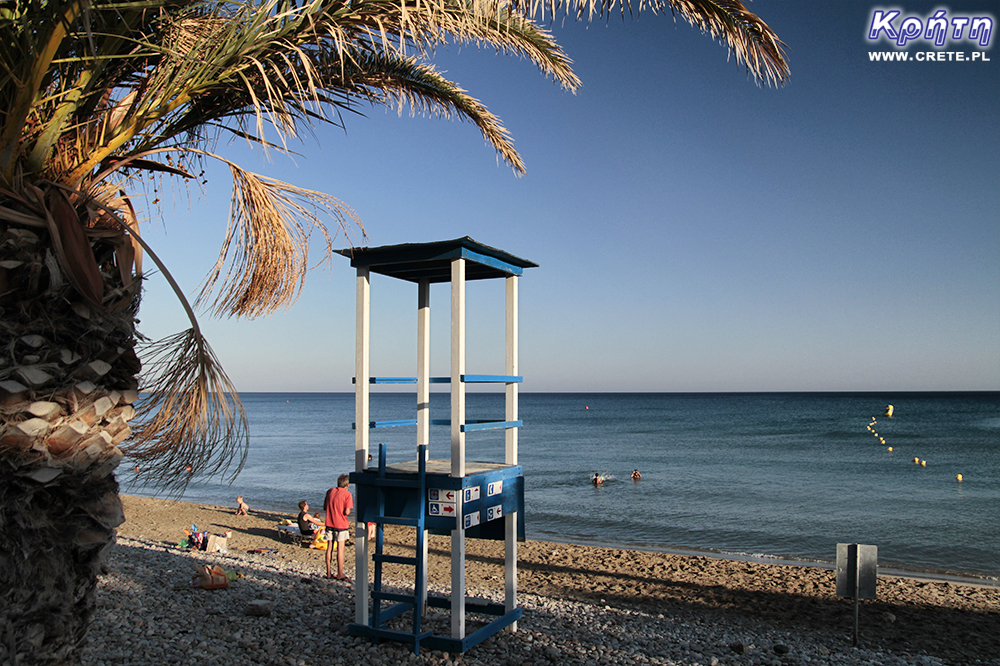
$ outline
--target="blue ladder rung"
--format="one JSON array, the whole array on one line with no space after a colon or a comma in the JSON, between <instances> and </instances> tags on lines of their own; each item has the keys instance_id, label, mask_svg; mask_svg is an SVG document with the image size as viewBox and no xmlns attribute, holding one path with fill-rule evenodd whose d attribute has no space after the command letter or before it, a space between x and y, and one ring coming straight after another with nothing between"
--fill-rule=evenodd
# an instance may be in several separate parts
<instances>
[{"instance_id":1,"label":"blue ladder rung","mask_svg":"<svg viewBox=\"0 0 1000 666\"><path fill-rule=\"evenodd\" d=\"M377 562L410 565L415 566L418 562L416 557L386 555L374 554L372 559Z\"/></svg>"},{"instance_id":2,"label":"blue ladder rung","mask_svg":"<svg viewBox=\"0 0 1000 666\"><path fill-rule=\"evenodd\" d=\"M386 601L395 601L415 605L417 600L413 594L406 594L390 592L376 591L371 591L371 598L375 600Z\"/></svg>"},{"instance_id":3,"label":"blue ladder rung","mask_svg":"<svg viewBox=\"0 0 1000 666\"><path fill-rule=\"evenodd\" d=\"M377 516L367 522L373 522L377 524L402 525L400 526L418 527L418 519L401 518L385 516Z\"/></svg>"}]
</instances>

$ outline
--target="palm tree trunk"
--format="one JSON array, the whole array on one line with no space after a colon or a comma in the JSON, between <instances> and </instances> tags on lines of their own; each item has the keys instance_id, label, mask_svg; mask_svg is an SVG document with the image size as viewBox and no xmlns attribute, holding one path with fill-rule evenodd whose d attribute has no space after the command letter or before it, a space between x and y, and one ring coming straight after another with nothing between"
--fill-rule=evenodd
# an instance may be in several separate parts
<instances>
[{"instance_id":1,"label":"palm tree trunk","mask_svg":"<svg viewBox=\"0 0 1000 666\"><path fill-rule=\"evenodd\" d=\"M125 289L114 259L114 247L122 238L99 237L89 240L105 286L103 307L90 306L72 287L46 228L0 224L0 665L75 664L94 608L97 575L124 519L114 472L122 457L118 445L132 433L127 423L135 414L139 361L134 353L138 291Z\"/></svg>"}]
</instances>

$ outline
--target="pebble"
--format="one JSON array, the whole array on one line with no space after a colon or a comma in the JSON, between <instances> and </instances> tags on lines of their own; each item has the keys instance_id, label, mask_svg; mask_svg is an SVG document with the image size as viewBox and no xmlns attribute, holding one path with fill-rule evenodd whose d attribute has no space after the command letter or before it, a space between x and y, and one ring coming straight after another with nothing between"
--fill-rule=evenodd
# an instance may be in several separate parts
<instances>
[{"instance_id":1,"label":"pebble","mask_svg":"<svg viewBox=\"0 0 1000 666\"><path fill-rule=\"evenodd\" d=\"M593 664L671 666L784 665L893 666L946 666L936 657L852 647L850 637L820 632L790 631L752 619L736 622L707 622L694 611L683 615L653 614L601 602L592 604L520 594L518 599L524 613L516 632L501 632L460 655L425 649L417 657L410 646L386 641L373 646L368 639L350 636L346 628L354 619L354 585L326 579L305 564L264 555L235 552L210 554L170 548L145 540L120 537L108 560L107 573L99 577L95 613L81 656L81 666L147 666L159 663L224 664L228 666L315 666L333 664L464 666ZM205 590L189 586L198 564L216 564L242 574L225 589ZM450 635L450 615L441 609L431 608L423 621L424 628L441 635ZM502 601L502 590L469 590L469 594ZM395 582L402 590L413 583ZM407 621L395 628L410 630Z\"/></svg>"}]
</instances>

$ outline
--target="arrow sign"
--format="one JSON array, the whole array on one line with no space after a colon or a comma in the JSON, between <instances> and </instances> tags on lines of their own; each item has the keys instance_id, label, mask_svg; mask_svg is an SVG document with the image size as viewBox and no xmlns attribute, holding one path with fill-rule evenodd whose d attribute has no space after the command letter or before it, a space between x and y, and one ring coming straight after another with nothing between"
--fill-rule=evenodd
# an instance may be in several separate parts
<instances>
[{"instance_id":1,"label":"arrow sign","mask_svg":"<svg viewBox=\"0 0 1000 666\"><path fill-rule=\"evenodd\" d=\"M470 513L469 513L464 516L464 528L469 530L469 528L480 524L480 511L475 511Z\"/></svg>"},{"instance_id":2,"label":"arrow sign","mask_svg":"<svg viewBox=\"0 0 1000 666\"><path fill-rule=\"evenodd\" d=\"M428 491L428 500L432 502L442 502L455 503L457 498L457 492L454 490L430 488Z\"/></svg>"}]
</instances>

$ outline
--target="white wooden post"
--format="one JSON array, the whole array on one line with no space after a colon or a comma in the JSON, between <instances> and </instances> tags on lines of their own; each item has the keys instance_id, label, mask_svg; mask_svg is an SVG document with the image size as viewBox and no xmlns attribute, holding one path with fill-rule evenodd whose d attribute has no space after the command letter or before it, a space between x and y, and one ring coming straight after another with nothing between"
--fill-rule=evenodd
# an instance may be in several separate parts
<instances>
[{"instance_id":1,"label":"white wooden post","mask_svg":"<svg viewBox=\"0 0 1000 666\"><path fill-rule=\"evenodd\" d=\"M417 351L417 435L418 457L420 445L427 445L426 454L429 459L429 434L430 416L429 412L430 346L430 280L421 280L418 284ZM422 552L415 555L422 558L423 581L414 581L420 585L420 590L415 593L420 593L425 609L427 600L427 580L428 542L426 530L424 530ZM418 499L423 503L427 499L423 497Z\"/></svg>"},{"instance_id":2,"label":"white wooden post","mask_svg":"<svg viewBox=\"0 0 1000 666\"><path fill-rule=\"evenodd\" d=\"M355 381L356 403L355 423L356 441L356 472L363 472L366 466L369 447L369 396L370 358L370 275L368 267L357 267L356 325L356 358ZM368 624L369 589L368 584L368 544L365 525L361 522L356 521L355 534L355 594L356 598L355 621L359 624Z\"/></svg>"},{"instance_id":3,"label":"white wooden post","mask_svg":"<svg viewBox=\"0 0 1000 666\"><path fill-rule=\"evenodd\" d=\"M507 276L506 281L506 374L510 376L518 376L518 276ZM517 523L520 513L514 512L505 516L505 611L509 612L517 608ZM514 382L506 383L505 420L509 422L518 420L518 384ZM518 464L518 428L506 428L505 441L505 464L511 466ZM509 631L514 632L517 628L517 622L510 624Z\"/></svg>"},{"instance_id":4,"label":"white wooden post","mask_svg":"<svg viewBox=\"0 0 1000 666\"><path fill-rule=\"evenodd\" d=\"M462 430L465 420L465 388L462 378L465 373L465 285L466 264L463 257L452 261L451 270L451 477L465 477L465 434ZM465 537L462 521L463 514L462 495L458 494L456 524L452 532L451 545L451 620L452 639L465 639Z\"/></svg>"}]
</instances>

